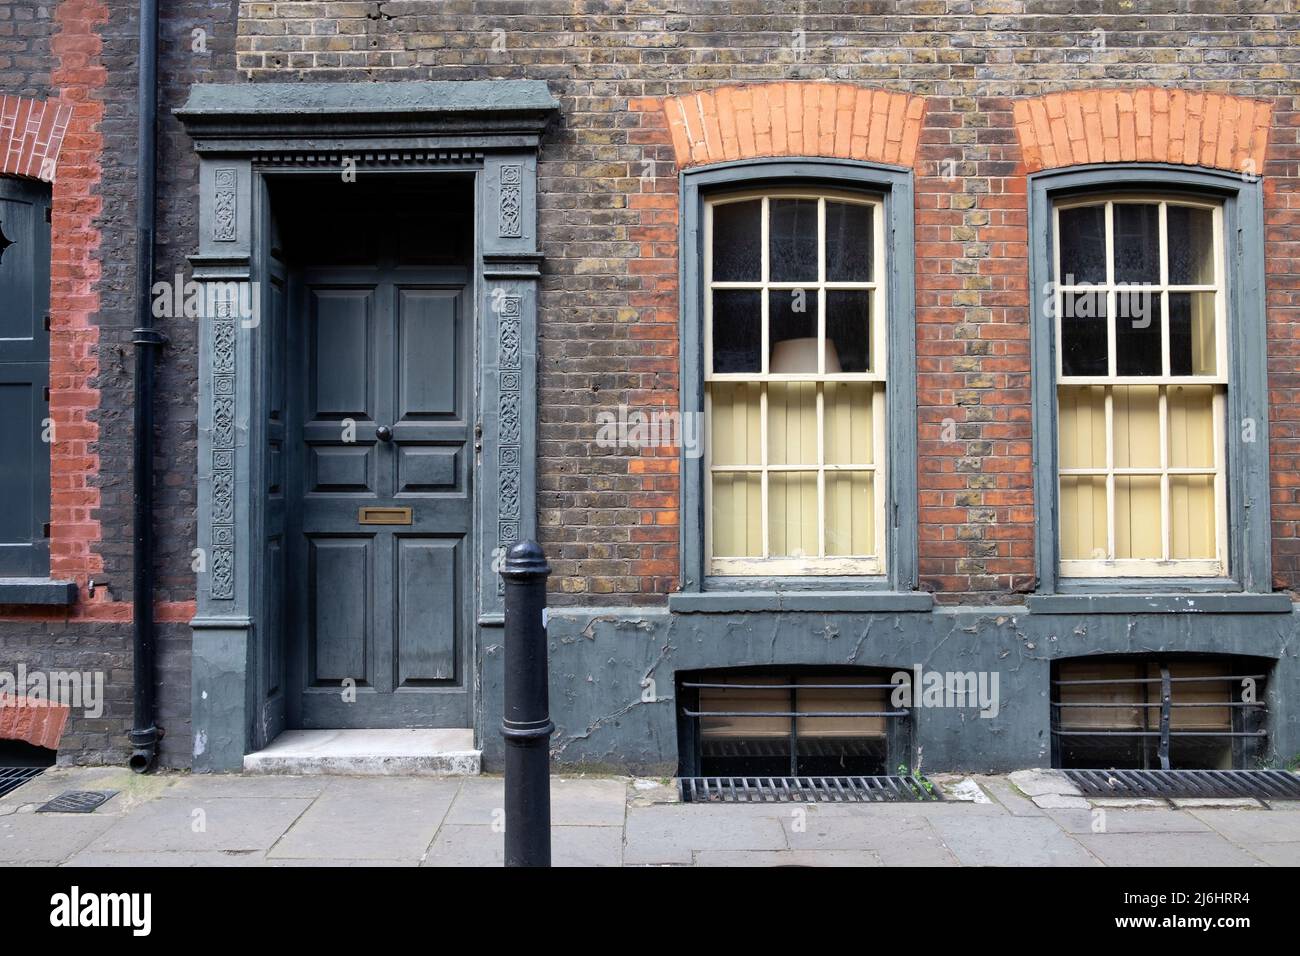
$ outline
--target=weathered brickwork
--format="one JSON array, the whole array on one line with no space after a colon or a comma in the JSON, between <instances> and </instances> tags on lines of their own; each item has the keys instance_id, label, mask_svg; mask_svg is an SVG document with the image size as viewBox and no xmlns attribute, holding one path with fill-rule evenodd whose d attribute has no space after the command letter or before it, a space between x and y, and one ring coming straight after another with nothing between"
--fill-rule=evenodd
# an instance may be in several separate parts
<instances>
[{"instance_id":1,"label":"weathered brickwork","mask_svg":"<svg viewBox=\"0 0 1300 956\"><path fill-rule=\"evenodd\" d=\"M562 117L541 152L541 234L547 265L542 298L541 519L558 601L651 601L676 581L679 486L674 456L596 448L596 415L624 404L676 408L676 172L681 166L762 153L757 142L783 81L831 81L855 89L925 98L916 162L920 561L923 584L945 600L1012 601L1034 585L1028 312L1026 173L1066 159L1121 157L1140 144L1138 96L1149 87L1169 91L1170 111L1151 110L1161 129L1182 122L1200 157L1258 162L1267 178L1271 241L1280 253L1295 241L1294 176L1297 17L1289 2L1108 3L1053 0L998 2L808 3L799 14L756 3L686 3L666 14L650 3L540 3L243 3L241 7L238 71L251 80L515 77L545 78L563 102ZM1295 485L1285 465L1296 462L1293 367L1276 356L1295 354L1296 288L1292 256L1270 256L1270 327L1273 361L1276 568L1278 585L1300 585ZM704 107L738 118L734 131L689 130L689 115L706 118ZM853 155L855 129L841 139L821 127L814 154ZM1204 111L1239 102L1206 93L1256 100L1255 112L1219 112L1207 127ZM1269 157L1261 155L1263 109L1272 108ZM1055 142L1057 106L1066 106L1064 139ZM1211 126L1232 128L1233 138L1211 136ZM1048 124L1040 134L1033 124L1041 109Z\"/></svg>"},{"instance_id":2,"label":"weathered brickwork","mask_svg":"<svg viewBox=\"0 0 1300 956\"><path fill-rule=\"evenodd\" d=\"M677 585L682 502L676 449L606 449L595 442L602 411L677 409L679 389L678 172L687 166L743 157L809 154L869 159L914 168L919 446L918 475L920 580L945 602L1015 602L1034 585L1026 174L1069 162L1155 159L1257 170L1264 178L1267 230L1274 576L1278 587L1300 588L1300 150L1300 14L1291 0L900 0L809 0L796 12L753 0L662 5L639 0L217 2L180 0L162 5L157 279L184 272L197 235L193 147L171 114L193 82L524 78L546 80L563 107L540 152L539 208L542 252L539 516L557 604L656 604ZM60 746L65 759L120 759L130 721L131 436L137 4L123 0L0 1L0 93L72 107L54 184L53 397L53 570L82 584L82 601L68 613L0 607L0 666L22 653L30 665L111 668L112 717L93 725L72 714ZM158 377L158 612L163 632L164 760L188 760L188 621L194 606L196 333L193 320L164 318Z\"/></svg>"}]
</instances>

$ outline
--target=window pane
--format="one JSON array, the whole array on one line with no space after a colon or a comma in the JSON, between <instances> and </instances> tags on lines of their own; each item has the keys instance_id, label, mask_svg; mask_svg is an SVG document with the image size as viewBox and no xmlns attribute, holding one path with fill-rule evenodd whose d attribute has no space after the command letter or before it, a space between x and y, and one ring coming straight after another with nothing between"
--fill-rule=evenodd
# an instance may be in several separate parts
<instances>
[{"instance_id":1,"label":"window pane","mask_svg":"<svg viewBox=\"0 0 1300 956\"><path fill-rule=\"evenodd\" d=\"M870 383L828 383L824 386L825 458L827 464L872 464L874 460L874 426L873 393L876 386Z\"/></svg>"},{"instance_id":2,"label":"window pane","mask_svg":"<svg viewBox=\"0 0 1300 956\"><path fill-rule=\"evenodd\" d=\"M1072 285L1084 283L1105 283L1106 276L1105 206L1101 204L1059 210L1060 273L1057 280L1060 285Z\"/></svg>"},{"instance_id":3,"label":"window pane","mask_svg":"<svg viewBox=\"0 0 1300 956\"><path fill-rule=\"evenodd\" d=\"M1104 375L1108 373L1106 303L1104 294L1093 292L1062 293L1061 330L1062 370L1064 375Z\"/></svg>"},{"instance_id":4,"label":"window pane","mask_svg":"<svg viewBox=\"0 0 1300 956\"><path fill-rule=\"evenodd\" d=\"M826 295L826 334L829 345L827 354L838 356L838 370L845 372L865 372L870 370L870 308L872 292L868 291L841 291L827 290ZM835 371L828 364L827 373Z\"/></svg>"},{"instance_id":5,"label":"window pane","mask_svg":"<svg viewBox=\"0 0 1300 956\"><path fill-rule=\"evenodd\" d=\"M1114 208L1114 276L1117 283L1141 282L1157 284L1160 280L1159 206L1155 204L1115 203Z\"/></svg>"},{"instance_id":6,"label":"window pane","mask_svg":"<svg viewBox=\"0 0 1300 956\"><path fill-rule=\"evenodd\" d=\"M722 557L762 556L761 505L761 482L759 474L745 473L714 473L713 478L712 517L712 547L714 555Z\"/></svg>"},{"instance_id":7,"label":"window pane","mask_svg":"<svg viewBox=\"0 0 1300 956\"><path fill-rule=\"evenodd\" d=\"M1059 465L1063 468L1102 468L1106 466L1105 386L1061 386L1058 391L1059 413Z\"/></svg>"},{"instance_id":8,"label":"window pane","mask_svg":"<svg viewBox=\"0 0 1300 956\"><path fill-rule=\"evenodd\" d=\"M770 201L769 243L769 277L771 281L817 281L817 199L775 199Z\"/></svg>"},{"instance_id":9,"label":"window pane","mask_svg":"<svg viewBox=\"0 0 1300 956\"><path fill-rule=\"evenodd\" d=\"M723 203L713 205L712 281L761 281L761 199L743 202Z\"/></svg>"},{"instance_id":10,"label":"window pane","mask_svg":"<svg viewBox=\"0 0 1300 956\"><path fill-rule=\"evenodd\" d=\"M828 555L873 555L876 549L874 520L874 481L871 472L827 472L825 477L826 499L826 549Z\"/></svg>"},{"instance_id":11,"label":"window pane","mask_svg":"<svg viewBox=\"0 0 1300 956\"><path fill-rule=\"evenodd\" d=\"M774 374L817 374L817 320L818 294L815 288L787 290L769 290L769 371Z\"/></svg>"},{"instance_id":12,"label":"window pane","mask_svg":"<svg viewBox=\"0 0 1300 956\"><path fill-rule=\"evenodd\" d=\"M1148 467L1157 468L1161 465L1159 394L1159 386L1115 386L1113 390L1114 460L1115 467Z\"/></svg>"},{"instance_id":13,"label":"window pane","mask_svg":"<svg viewBox=\"0 0 1300 956\"><path fill-rule=\"evenodd\" d=\"M1160 559L1163 553L1161 515L1160 479L1155 476L1115 476L1115 533L1116 559Z\"/></svg>"},{"instance_id":14,"label":"window pane","mask_svg":"<svg viewBox=\"0 0 1300 956\"><path fill-rule=\"evenodd\" d=\"M768 459L770 464L782 465L786 464L817 465L817 412L816 397L817 385L813 383L800 383L782 384L774 383L768 386Z\"/></svg>"},{"instance_id":15,"label":"window pane","mask_svg":"<svg viewBox=\"0 0 1300 956\"><path fill-rule=\"evenodd\" d=\"M1106 558L1107 553L1107 520L1106 479L1101 476L1075 476L1063 475L1060 479L1060 514L1061 558L1074 560Z\"/></svg>"},{"instance_id":16,"label":"window pane","mask_svg":"<svg viewBox=\"0 0 1300 956\"><path fill-rule=\"evenodd\" d=\"M761 293L757 290L715 290L712 294L712 328L713 372L720 373L760 372L761 348Z\"/></svg>"},{"instance_id":17,"label":"window pane","mask_svg":"<svg viewBox=\"0 0 1300 956\"><path fill-rule=\"evenodd\" d=\"M1158 294L1143 293L1116 293L1116 370L1118 375L1162 375L1161 330L1161 300Z\"/></svg>"},{"instance_id":18,"label":"window pane","mask_svg":"<svg viewBox=\"0 0 1300 956\"><path fill-rule=\"evenodd\" d=\"M772 556L793 557L814 557L819 555L817 480L815 472L771 472L768 476L769 530L770 552Z\"/></svg>"},{"instance_id":19,"label":"window pane","mask_svg":"<svg viewBox=\"0 0 1300 956\"><path fill-rule=\"evenodd\" d=\"M709 387L712 400L709 427L710 454L713 464L724 465L748 464L761 465L761 430L760 385L746 383L714 382Z\"/></svg>"},{"instance_id":20,"label":"window pane","mask_svg":"<svg viewBox=\"0 0 1300 956\"><path fill-rule=\"evenodd\" d=\"M1169 204L1167 208L1167 235L1169 262L1169 283L1174 284L1214 284L1213 239L1213 211L1208 209Z\"/></svg>"},{"instance_id":21,"label":"window pane","mask_svg":"<svg viewBox=\"0 0 1300 956\"><path fill-rule=\"evenodd\" d=\"M1168 414L1169 463L1173 467L1213 467L1215 463L1213 398L1214 390L1212 386L1169 386L1167 400Z\"/></svg>"},{"instance_id":22,"label":"window pane","mask_svg":"<svg viewBox=\"0 0 1300 956\"><path fill-rule=\"evenodd\" d=\"M1215 310L1215 292L1197 292L1193 293L1170 293L1170 373L1174 375L1213 375L1216 369Z\"/></svg>"},{"instance_id":23,"label":"window pane","mask_svg":"<svg viewBox=\"0 0 1300 956\"><path fill-rule=\"evenodd\" d=\"M873 277L872 267L873 261L874 229L872 220L874 207L863 204L826 201L826 280L831 281L871 281Z\"/></svg>"},{"instance_id":24,"label":"window pane","mask_svg":"<svg viewBox=\"0 0 1300 956\"><path fill-rule=\"evenodd\" d=\"M1216 558L1216 513L1213 476L1207 475L1170 476L1171 556L1176 559Z\"/></svg>"}]
</instances>

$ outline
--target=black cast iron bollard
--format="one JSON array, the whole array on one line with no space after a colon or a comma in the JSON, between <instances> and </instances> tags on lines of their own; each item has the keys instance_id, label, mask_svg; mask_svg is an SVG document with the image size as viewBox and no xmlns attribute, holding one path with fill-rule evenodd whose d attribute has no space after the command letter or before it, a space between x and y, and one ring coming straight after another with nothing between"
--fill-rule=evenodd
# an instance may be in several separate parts
<instances>
[{"instance_id":1,"label":"black cast iron bollard","mask_svg":"<svg viewBox=\"0 0 1300 956\"><path fill-rule=\"evenodd\" d=\"M549 777L549 740L555 728L549 717L548 672L546 637L542 616L546 601L546 582L551 570L538 543L524 540L509 549L501 574L504 581L504 621L505 675L502 732L505 742L505 865L509 867L549 867L551 863Z\"/></svg>"}]
</instances>

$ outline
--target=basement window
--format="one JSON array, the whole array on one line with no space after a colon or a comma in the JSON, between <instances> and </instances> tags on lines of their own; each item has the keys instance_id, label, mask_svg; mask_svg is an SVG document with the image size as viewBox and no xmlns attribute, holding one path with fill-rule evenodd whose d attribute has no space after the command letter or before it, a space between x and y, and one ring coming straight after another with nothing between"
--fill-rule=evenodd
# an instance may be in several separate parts
<instances>
[{"instance_id":1,"label":"basement window","mask_svg":"<svg viewBox=\"0 0 1300 956\"><path fill-rule=\"evenodd\" d=\"M1060 661L1052 667L1052 763L1057 768L1212 770L1249 769L1257 766L1266 749L1264 690L1269 662L1250 657L1173 655L1166 657L1103 657Z\"/></svg>"},{"instance_id":2,"label":"basement window","mask_svg":"<svg viewBox=\"0 0 1300 956\"><path fill-rule=\"evenodd\" d=\"M680 776L687 777L790 777L869 776L893 774L910 762L910 711L891 704L891 671L867 668L757 668L682 672L678 676Z\"/></svg>"}]
</instances>

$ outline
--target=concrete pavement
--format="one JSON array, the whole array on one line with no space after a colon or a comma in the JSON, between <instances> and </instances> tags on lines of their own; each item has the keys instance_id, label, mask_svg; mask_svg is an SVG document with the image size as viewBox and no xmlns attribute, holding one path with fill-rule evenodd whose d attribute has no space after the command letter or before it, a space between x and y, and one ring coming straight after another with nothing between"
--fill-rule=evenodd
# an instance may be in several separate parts
<instances>
[{"instance_id":1,"label":"concrete pavement","mask_svg":"<svg viewBox=\"0 0 1300 956\"><path fill-rule=\"evenodd\" d=\"M921 804L679 804L672 781L556 776L552 785L553 858L559 866L671 865L676 866L1235 866L1300 866L1300 802L1175 804L1168 801L1089 801L1072 795L1032 772L1004 777L976 776L964 791L979 800ZM338 865L429 866L497 866L503 861L503 784L500 777L211 776L167 773L140 777L118 768L55 768L0 799L0 865L289 866ZM66 790L120 790L91 815L35 813L36 806ZM961 779L939 779L948 793Z\"/></svg>"}]
</instances>

